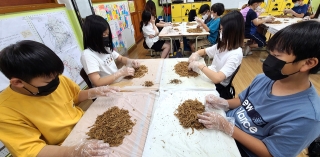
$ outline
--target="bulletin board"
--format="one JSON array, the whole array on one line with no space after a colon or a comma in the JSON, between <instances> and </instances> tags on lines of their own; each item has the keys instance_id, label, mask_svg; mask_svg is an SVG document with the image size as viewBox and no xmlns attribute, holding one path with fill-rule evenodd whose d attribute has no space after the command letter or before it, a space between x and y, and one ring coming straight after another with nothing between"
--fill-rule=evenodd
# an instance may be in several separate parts
<instances>
[{"instance_id":1,"label":"bulletin board","mask_svg":"<svg viewBox=\"0 0 320 157\"><path fill-rule=\"evenodd\" d=\"M0 28L6 28L10 27L10 29L1 30L0 37L0 51L7 46L15 43L22 40L32 40L43 43L55 52L60 58L63 62L64 66L64 70L63 75L64 75L79 84L84 81L79 74L82 67L81 62L80 64L81 50L80 45L76 37L65 8L59 8L57 9L50 9L39 11L32 11L28 13L15 13L11 14L1 15L0 20ZM9 80L0 72L0 91L6 88L9 84Z\"/></svg>"},{"instance_id":2,"label":"bulletin board","mask_svg":"<svg viewBox=\"0 0 320 157\"><path fill-rule=\"evenodd\" d=\"M123 54L131 47L135 44L134 33L134 28L131 20L129 7L128 5L128 1L121 1L119 2L115 2L98 4L94 4L93 6L95 14L101 16L107 20L110 26L110 27L112 34L112 40L115 50L121 54Z\"/></svg>"}]
</instances>

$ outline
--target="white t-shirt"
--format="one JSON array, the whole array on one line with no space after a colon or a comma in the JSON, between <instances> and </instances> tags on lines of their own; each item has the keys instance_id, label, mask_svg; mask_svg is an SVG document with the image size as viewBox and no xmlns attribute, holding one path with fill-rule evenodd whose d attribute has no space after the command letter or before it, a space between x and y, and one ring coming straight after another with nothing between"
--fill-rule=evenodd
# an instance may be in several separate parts
<instances>
[{"instance_id":1,"label":"white t-shirt","mask_svg":"<svg viewBox=\"0 0 320 157\"><path fill-rule=\"evenodd\" d=\"M90 49L85 49L81 57L81 64L82 64L84 69L87 74L92 74L90 73L98 72L101 78L102 77L107 76L112 74L118 71L115 61L119 56L119 54L115 51L113 49L112 53L110 52L110 48L106 48L107 52L108 52L111 54L108 54L98 53Z\"/></svg>"},{"instance_id":2,"label":"white t-shirt","mask_svg":"<svg viewBox=\"0 0 320 157\"><path fill-rule=\"evenodd\" d=\"M206 54L211 58L214 58L212 62L212 65L208 67L210 69L216 72L218 72L220 71L225 74L226 78L226 79L219 83L222 84L220 85L226 86L229 84L232 74L233 74L241 63L243 57L242 48L240 47L236 49L229 51L219 52L219 50L217 48L217 44L216 44L211 47L205 49Z\"/></svg>"},{"instance_id":3,"label":"white t-shirt","mask_svg":"<svg viewBox=\"0 0 320 157\"><path fill-rule=\"evenodd\" d=\"M144 23L143 26L142 30L144 35L145 41L148 47L151 48L155 42L157 42L159 40L159 36L153 37L155 38L150 38L149 35L155 35L156 33L157 32L153 29L153 25L149 22L147 26L146 27Z\"/></svg>"}]
</instances>

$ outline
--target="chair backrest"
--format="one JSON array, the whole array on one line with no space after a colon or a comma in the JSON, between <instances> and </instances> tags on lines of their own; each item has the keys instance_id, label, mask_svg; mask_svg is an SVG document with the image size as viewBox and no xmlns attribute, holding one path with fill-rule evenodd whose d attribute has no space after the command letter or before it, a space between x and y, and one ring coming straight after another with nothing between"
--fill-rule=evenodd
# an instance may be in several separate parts
<instances>
[{"instance_id":1,"label":"chair backrest","mask_svg":"<svg viewBox=\"0 0 320 157\"><path fill-rule=\"evenodd\" d=\"M236 70L231 77L230 82L230 83L225 87L230 88L230 92L233 96L234 99L235 95L235 89L233 85L232 84L234 78L238 72L240 68L241 64L237 67L237 69Z\"/></svg>"},{"instance_id":2,"label":"chair backrest","mask_svg":"<svg viewBox=\"0 0 320 157\"><path fill-rule=\"evenodd\" d=\"M147 45L145 41L145 39L144 37L143 46L145 49L150 49Z\"/></svg>"},{"instance_id":3,"label":"chair backrest","mask_svg":"<svg viewBox=\"0 0 320 157\"><path fill-rule=\"evenodd\" d=\"M93 88L93 87L90 80L88 76L84 70L83 67L80 72L80 75L84 80L89 88Z\"/></svg>"},{"instance_id":4,"label":"chair backrest","mask_svg":"<svg viewBox=\"0 0 320 157\"><path fill-rule=\"evenodd\" d=\"M238 72L240 68L241 64L240 64L235 71L232 76L230 80L229 86L231 83L232 85L232 82L235 76Z\"/></svg>"}]
</instances>

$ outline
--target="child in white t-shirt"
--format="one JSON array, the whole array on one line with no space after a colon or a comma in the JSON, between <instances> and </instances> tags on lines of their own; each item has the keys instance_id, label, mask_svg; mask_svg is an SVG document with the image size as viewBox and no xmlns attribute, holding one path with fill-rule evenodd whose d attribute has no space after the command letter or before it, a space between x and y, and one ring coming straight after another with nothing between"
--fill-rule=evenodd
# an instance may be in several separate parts
<instances>
[{"instance_id":1,"label":"child in white t-shirt","mask_svg":"<svg viewBox=\"0 0 320 157\"><path fill-rule=\"evenodd\" d=\"M155 24L155 19L149 11L143 11L142 16L142 20L143 24L142 29L144 35L145 41L148 47L155 50L156 51L161 51L162 49L161 58L166 58L170 56L168 55L171 47L169 42L164 42L166 41L159 40L159 31Z\"/></svg>"},{"instance_id":2,"label":"child in white t-shirt","mask_svg":"<svg viewBox=\"0 0 320 157\"><path fill-rule=\"evenodd\" d=\"M83 35L84 47L85 49L81 57L81 62L85 71L87 74L93 86L101 86L108 85L112 83L121 77L132 75L134 75L134 68L140 66L138 62L122 56L113 50L112 37L109 24L105 19L100 16L95 15L91 15L86 17L83 27ZM120 69L117 68L115 61L122 62L125 66Z\"/></svg>"},{"instance_id":3,"label":"child in white t-shirt","mask_svg":"<svg viewBox=\"0 0 320 157\"><path fill-rule=\"evenodd\" d=\"M201 71L214 83L215 83L217 91L219 92L220 96L226 99L230 99L230 89L225 88L230 82L231 78L241 63L243 56L241 47L243 43L244 37L244 19L242 18L242 14L238 11L233 11L221 17L220 24L220 39L218 43L208 48L199 50L191 55L189 58L189 68L198 73ZM213 58L212 65L208 67L203 63L199 62L200 56L204 56L206 54L211 58Z\"/></svg>"}]
</instances>

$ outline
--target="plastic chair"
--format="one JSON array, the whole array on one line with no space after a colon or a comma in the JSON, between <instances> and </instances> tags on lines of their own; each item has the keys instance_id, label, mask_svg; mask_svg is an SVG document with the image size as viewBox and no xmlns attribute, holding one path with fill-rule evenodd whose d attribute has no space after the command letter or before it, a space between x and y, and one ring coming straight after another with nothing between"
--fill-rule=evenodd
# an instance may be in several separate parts
<instances>
[{"instance_id":1,"label":"plastic chair","mask_svg":"<svg viewBox=\"0 0 320 157\"><path fill-rule=\"evenodd\" d=\"M221 98L227 99L231 99L235 97L235 89L232 83L233 80L235 76L238 72L240 68L241 65L239 65L236 70L231 77L230 82L227 86L224 87L224 86L220 84L216 84L216 88L218 92L219 93Z\"/></svg>"},{"instance_id":2,"label":"plastic chair","mask_svg":"<svg viewBox=\"0 0 320 157\"><path fill-rule=\"evenodd\" d=\"M230 92L233 96L234 99L235 97L235 89L232 83L232 82L234 78L238 72L240 68L241 64L237 67L237 69L236 70L232 76L230 80L230 82L227 86L226 88L230 88Z\"/></svg>"},{"instance_id":3,"label":"plastic chair","mask_svg":"<svg viewBox=\"0 0 320 157\"><path fill-rule=\"evenodd\" d=\"M150 56L153 57L157 56L157 52L154 50L148 47L144 39L143 43L143 47L149 51L150 52Z\"/></svg>"}]
</instances>

